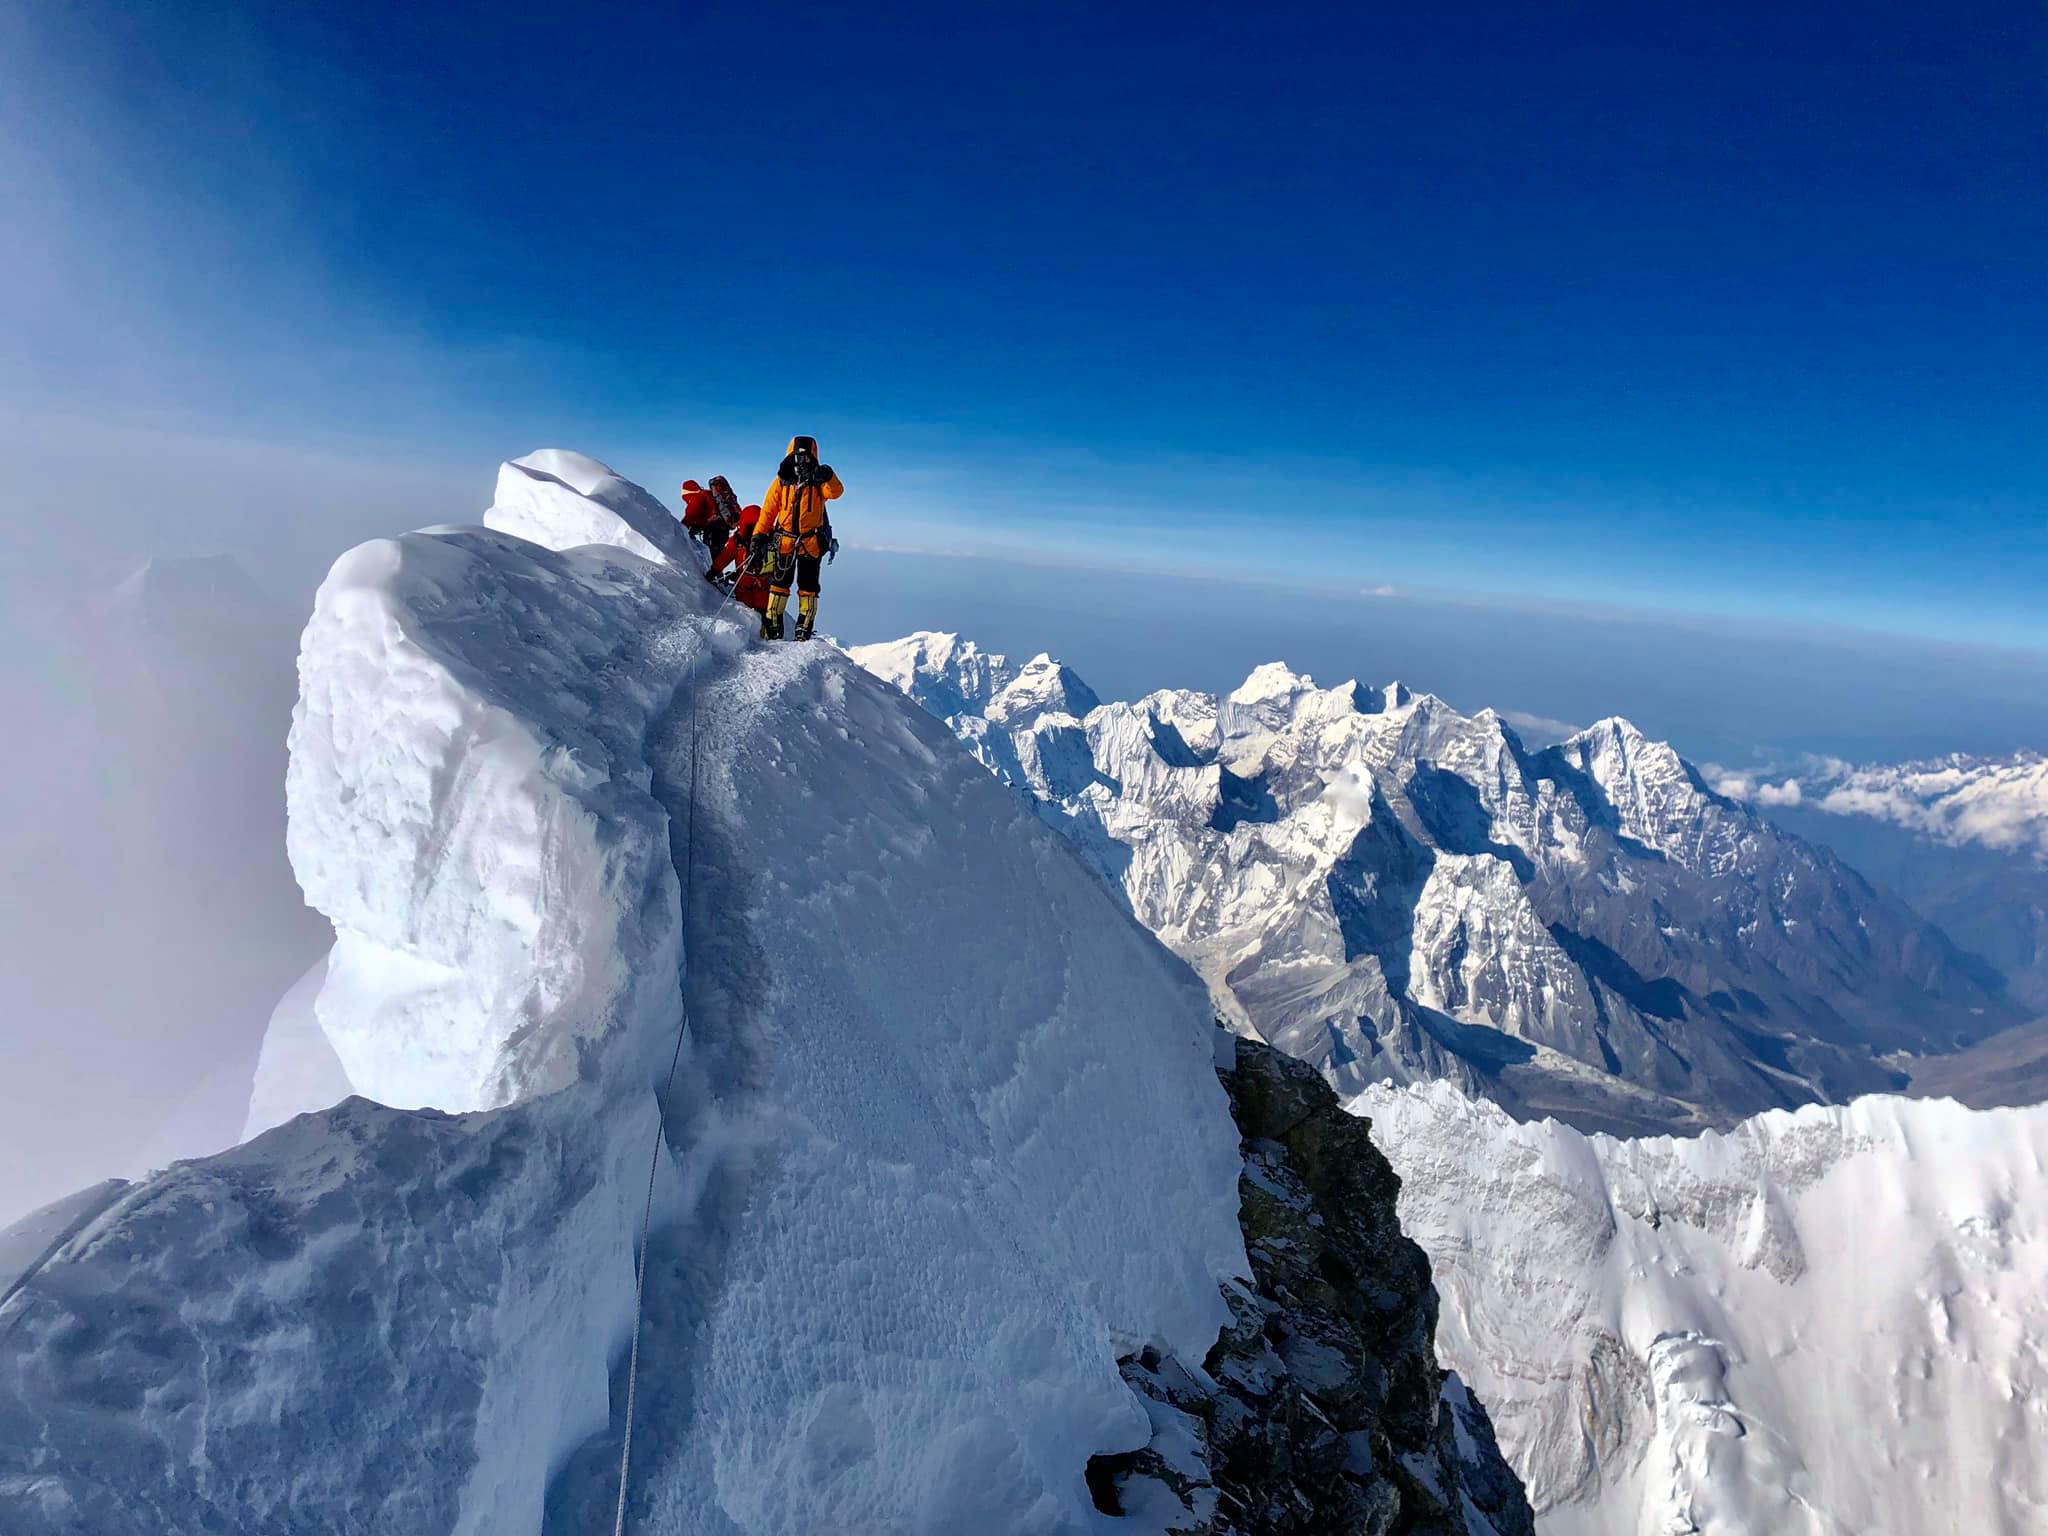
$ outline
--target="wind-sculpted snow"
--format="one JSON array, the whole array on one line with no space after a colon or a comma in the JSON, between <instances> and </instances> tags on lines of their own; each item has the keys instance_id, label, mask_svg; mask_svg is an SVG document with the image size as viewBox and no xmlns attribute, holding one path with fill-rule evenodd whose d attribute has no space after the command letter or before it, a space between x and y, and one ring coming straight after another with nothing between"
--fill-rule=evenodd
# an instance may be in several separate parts
<instances>
[{"instance_id":1,"label":"wind-sculpted snow","mask_svg":"<svg viewBox=\"0 0 2048 1536\"><path fill-rule=\"evenodd\" d=\"M650 560L688 561L691 541L665 506L642 488L622 478L597 461L567 450L541 450L500 466L494 501L483 517L484 525L561 551L596 544L621 549Z\"/></svg>"},{"instance_id":2,"label":"wind-sculpted snow","mask_svg":"<svg viewBox=\"0 0 2048 1536\"><path fill-rule=\"evenodd\" d=\"M369 543L340 558L321 591L303 642L287 787L290 854L308 901L333 921L338 937L314 1011L354 1090L387 1104L461 1111L496 1107L573 1082L586 1045L619 1023L657 1017L671 1002L679 932L666 811L651 789L648 735L675 695L677 665L693 643L686 624L709 600L613 549L552 552L513 536L471 529Z\"/></svg>"},{"instance_id":3,"label":"wind-sculpted snow","mask_svg":"<svg viewBox=\"0 0 2048 1536\"><path fill-rule=\"evenodd\" d=\"M2048 1107L1976 1112L1947 1101L1867 1097L1847 1106L1771 1112L1695 1139L1589 1137L1553 1121L1518 1125L1501 1110L1444 1084L1371 1088L1355 1104L1401 1177L1401 1224L1429 1253L1442 1302L1438 1354L1488 1404L1502 1445L1552 1536L1635 1536L1644 1532L1834 1536L1847 1532L2028 1531L2048 1520L2048 1459L2040 1454L2048 1353Z\"/></svg>"},{"instance_id":4,"label":"wind-sculpted snow","mask_svg":"<svg viewBox=\"0 0 2048 1536\"><path fill-rule=\"evenodd\" d=\"M1141 1446L1152 1432L1116 1361L1142 1342L1200 1360L1228 1315L1218 1282L1246 1272L1235 1199L1241 1165L1200 984L1125 914L1064 843L956 749L942 727L825 645L754 648L689 562L655 563L582 537L618 504L595 474L587 507L548 492L525 505L537 543L489 529L440 529L365 546L338 561L306 633L290 783L291 855L308 895L336 925L334 954L278 1007L252 1113L258 1123L307 1109L228 1155L183 1165L0 1243L24 1272L0 1305L0 1529L76 1533L335 1531L588 1532L610 1519L638 1225L660 1080L688 1008L680 1075L667 1111L643 1337L631 1528L671 1532L1062 1531L1100 1525L1083 1476L1089 1456Z\"/></svg>"},{"instance_id":5,"label":"wind-sculpted snow","mask_svg":"<svg viewBox=\"0 0 2048 1536\"><path fill-rule=\"evenodd\" d=\"M1375 1081L1448 1077L1525 1115L1553 1113L1590 1128L1656 1129L1730 1123L1745 1112L1905 1084L1887 1053L1950 1050L2020 1018L1994 981L1902 905L1831 857L1709 789L1675 751L1613 718L1534 753L1490 710L1469 717L1403 686L1322 688L1275 662L1225 696L1166 689L1132 703L1097 703L1084 683L1044 655L1019 668L951 635L922 634L852 652L862 664L926 704L991 771L1029 797L1123 895L1132 912L1198 970L1227 1021L1315 1064L1347 1094Z\"/></svg>"}]
</instances>

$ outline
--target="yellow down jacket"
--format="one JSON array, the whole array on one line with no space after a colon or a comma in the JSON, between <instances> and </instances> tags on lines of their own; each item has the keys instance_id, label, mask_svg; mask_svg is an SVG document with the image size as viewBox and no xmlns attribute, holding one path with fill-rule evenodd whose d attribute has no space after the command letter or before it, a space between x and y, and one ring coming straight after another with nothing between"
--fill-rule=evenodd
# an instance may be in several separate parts
<instances>
[{"instance_id":1,"label":"yellow down jacket","mask_svg":"<svg viewBox=\"0 0 2048 1536\"><path fill-rule=\"evenodd\" d=\"M777 551L785 556L798 553L819 557L826 551L820 532L827 523L826 503L843 495L844 486L828 466L820 462L821 483L807 486L797 485L793 464L796 441L793 437L780 469L762 497L758 532L778 534Z\"/></svg>"}]
</instances>

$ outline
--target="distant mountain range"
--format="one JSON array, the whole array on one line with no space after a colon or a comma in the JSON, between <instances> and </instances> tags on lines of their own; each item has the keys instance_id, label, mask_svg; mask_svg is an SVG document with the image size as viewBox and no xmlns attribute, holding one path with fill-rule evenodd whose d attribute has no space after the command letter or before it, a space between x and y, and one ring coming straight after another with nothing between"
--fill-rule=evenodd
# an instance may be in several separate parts
<instances>
[{"instance_id":1,"label":"distant mountain range","mask_svg":"<svg viewBox=\"0 0 2048 1536\"><path fill-rule=\"evenodd\" d=\"M1952 1053L2024 1020L2001 977L1886 889L1707 781L1675 751L1615 717L1535 751L1493 710L1469 716L1402 685L1325 687L1272 663L1225 696L1166 689L1131 703L1101 701L1073 671L1043 654L1020 666L949 634L924 633L851 653L939 716L989 769L1024 793L1123 894L1134 913L1199 972L1227 1021L1317 1065L1344 1094L1377 1082L1448 1078L1517 1112L1625 1134L1726 1125L1761 1110L1906 1086L1911 1057Z\"/></svg>"},{"instance_id":2,"label":"distant mountain range","mask_svg":"<svg viewBox=\"0 0 2048 1536\"><path fill-rule=\"evenodd\" d=\"M2048 1016L2048 758L2034 752L1998 757L1957 756L1902 764L1855 765L1812 757L1771 774L1716 769L1706 775L1718 790L1754 803L1770 820L1832 848L1873 879L1895 890L1910 906L1999 970L2016 1002Z\"/></svg>"},{"instance_id":3,"label":"distant mountain range","mask_svg":"<svg viewBox=\"0 0 2048 1536\"><path fill-rule=\"evenodd\" d=\"M1961 754L1897 764L1854 765L1834 758L1807 757L1792 771L1764 774L1717 769L1716 789L1733 797L1775 807L1806 806L1838 817L1859 817L1889 823L1951 847L1973 846L2025 855L2037 864L2048 864L2048 755L2030 751L1995 757Z\"/></svg>"}]
</instances>

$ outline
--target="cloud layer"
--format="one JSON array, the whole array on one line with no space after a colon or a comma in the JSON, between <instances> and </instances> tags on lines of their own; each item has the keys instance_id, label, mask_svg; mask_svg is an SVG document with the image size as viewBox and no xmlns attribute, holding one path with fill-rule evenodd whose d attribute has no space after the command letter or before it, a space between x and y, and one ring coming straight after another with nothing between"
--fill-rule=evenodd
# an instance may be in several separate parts
<instances>
[{"instance_id":1,"label":"cloud layer","mask_svg":"<svg viewBox=\"0 0 2048 1536\"><path fill-rule=\"evenodd\" d=\"M2001 758L1954 757L1890 765L1854 765L1831 758L1807 758L1800 774L1773 780L1767 775L1712 768L1714 789L1727 797L1765 807L1809 806L1830 814L1883 820L1952 846L1974 845L2023 854L2048 864L2048 755L2024 752Z\"/></svg>"}]
</instances>

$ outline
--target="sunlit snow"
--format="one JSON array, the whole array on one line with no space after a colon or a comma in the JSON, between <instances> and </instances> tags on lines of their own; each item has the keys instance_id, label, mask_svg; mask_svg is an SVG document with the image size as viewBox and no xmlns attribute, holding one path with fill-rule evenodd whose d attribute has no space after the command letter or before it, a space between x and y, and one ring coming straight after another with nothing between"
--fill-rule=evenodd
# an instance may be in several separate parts
<instances>
[{"instance_id":1,"label":"sunlit snow","mask_svg":"<svg viewBox=\"0 0 2048 1536\"><path fill-rule=\"evenodd\" d=\"M1226 1315L1218 1281L1245 1270L1236 1218L1237 1138L1213 1065L1211 1014L1201 985L1129 917L1056 836L958 750L944 728L826 645L754 648L692 562L642 515L652 499L577 455L540 454L506 467L487 528L445 528L365 545L336 562L305 635L289 787L294 868L338 934L332 956L278 1006L252 1106L255 1141L123 1190L67 1238L65 1211L0 1247L23 1271L0 1311L0 1528L61 1532L317 1529L586 1532L609 1522L636 1236L660 1082L687 1005L688 1030L660 1168L631 1504L639 1529L673 1532L1086 1530L1101 1523L1082 1478L1090 1454L1142 1444L1150 1429L1115 1360L1143 1340L1199 1361Z\"/></svg>"}]
</instances>

